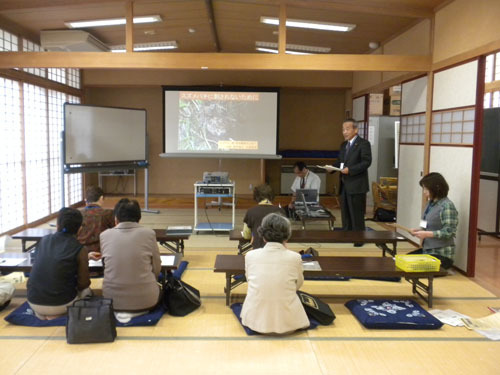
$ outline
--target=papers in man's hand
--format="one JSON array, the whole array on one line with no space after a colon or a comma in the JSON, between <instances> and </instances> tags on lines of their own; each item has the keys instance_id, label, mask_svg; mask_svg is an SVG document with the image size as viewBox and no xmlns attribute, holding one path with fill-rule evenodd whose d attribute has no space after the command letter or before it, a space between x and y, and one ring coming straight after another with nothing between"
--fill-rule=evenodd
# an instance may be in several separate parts
<instances>
[{"instance_id":1,"label":"papers in man's hand","mask_svg":"<svg viewBox=\"0 0 500 375\"><path fill-rule=\"evenodd\" d=\"M161 265L164 266L173 266L174 264L175 259L175 255L162 255L161 258Z\"/></svg>"},{"instance_id":2,"label":"papers in man's hand","mask_svg":"<svg viewBox=\"0 0 500 375\"><path fill-rule=\"evenodd\" d=\"M89 262L89 267L101 267L103 266L102 259L96 260L94 260L90 259Z\"/></svg>"},{"instance_id":3,"label":"papers in man's hand","mask_svg":"<svg viewBox=\"0 0 500 375\"><path fill-rule=\"evenodd\" d=\"M3 266L16 266L25 261L27 259L23 257L21 258L4 258L0 259L0 265Z\"/></svg>"},{"instance_id":4,"label":"papers in man's hand","mask_svg":"<svg viewBox=\"0 0 500 375\"><path fill-rule=\"evenodd\" d=\"M329 170L339 171L343 170L341 168L335 167L331 165L326 165L320 166L322 165L316 165L316 167Z\"/></svg>"},{"instance_id":5,"label":"papers in man's hand","mask_svg":"<svg viewBox=\"0 0 500 375\"><path fill-rule=\"evenodd\" d=\"M307 262L302 262L304 271L321 271L321 267L318 261L305 261Z\"/></svg>"},{"instance_id":6,"label":"papers in man's hand","mask_svg":"<svg viewBox=\"0 0 500 375\"><path fill-rule=\"evenodd\" d=\"M442 322L442 323L457 327L460 326L464 326L463 318L470 319L470 317L457 312L450 309L444 310L433 309L428 311L431 314Z\"/></svg>"}]
</instances>

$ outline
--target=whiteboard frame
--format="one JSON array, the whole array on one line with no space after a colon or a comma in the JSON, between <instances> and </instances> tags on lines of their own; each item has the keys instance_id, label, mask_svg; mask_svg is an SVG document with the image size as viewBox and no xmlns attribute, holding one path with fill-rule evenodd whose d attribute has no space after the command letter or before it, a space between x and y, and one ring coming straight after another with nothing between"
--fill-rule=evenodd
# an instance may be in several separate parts
<instances>
[{"instance_id":1,"label":"whiteboard frame","mask_svg":"<svg viewBox=\"0 0 500 375\"><path fill-rule=\"evenodd\" d=\"M62 148L63 172L68 173L93 172L97 172L101 170L126 169L134 169L147 168L148 164L149 149L148 140L147 124L148 122L147 110L143 108L128 108L124 107L102 106L65 102L63 106L63 131L61 135ZM141 111L145 112L145 132L144 136L145 148L145 155L144 159L136 160L129 160L106 162L80 163L67 163L66 158L66 115L65 115L67 106L73 106L97 108L120 109L126 110Z\"/></svg>"}]
</instances>

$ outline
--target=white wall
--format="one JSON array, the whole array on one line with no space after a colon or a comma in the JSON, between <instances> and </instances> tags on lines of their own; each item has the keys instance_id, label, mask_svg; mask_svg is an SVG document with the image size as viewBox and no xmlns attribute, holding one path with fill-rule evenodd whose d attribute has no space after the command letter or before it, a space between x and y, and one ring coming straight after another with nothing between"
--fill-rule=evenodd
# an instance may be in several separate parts
<instances>
[{"instance_id":1,"label":"white wall","mask_svg":"<svg viewBox=\"0 0 500 375\"><path fill-rule=\"evenodd\" d=\"M439 72L434 75L433 105L432 109L433 111L445 109L475 105L476 99L477 73L478 63L476 59L474 61L467 63Z\"/></svg>"},{"instance_id":2,"label":"white wall","mask_svg":"<svg viewBox=\"0 0 500 375\"><path fill-rule=\"evenodd\" d=\"M365 119L365 96L361 96L353 100L353 118L357 121L364 121Z\"/></svg>"},{"instance_id":3,"label":"white wall","mask_svg":"<svg viewBox=\"0 0 500 375\"><path fill-rule=\"evenodd\" d=\"M402 86L402 91L401 114L404 115L414 114L418 113L422 113L426 111L427 85L427 75L418 79L403 83Z\"/></svg>"},{"instance_id":4,"label":"white wall","mask_svg":"<svg viewBox=\"0 0 500 375\"><path fill-rule=\"evenodd\" d=\"M419 185L419 182L422 177L424 158L424 145L400 145L399 156L398 196L398 200L397 223L405 226L409 228L417 228L419 227L422 210L422 189ZM421 241L419 239L404 232L405 236L418 243Z\"/></svg>"},{"instance_id":5,"label":"white wall","mask_svg":"<svg viewBox=\"0 0 500 375\"><path fill-rule=\"evenodd\" d=\"M470 147L460 147L432 146L430 156L430 172L440 172L446 180L450 188L448 197L455 205L459 215L459 222L457 230L457 235L455 239L456 250L455 259L455 266L464 271L467 270L468 240L469 236L469 219L470 207L471 185L472 163L472 155L473 149Z\"/></svg>"}]
</instances>

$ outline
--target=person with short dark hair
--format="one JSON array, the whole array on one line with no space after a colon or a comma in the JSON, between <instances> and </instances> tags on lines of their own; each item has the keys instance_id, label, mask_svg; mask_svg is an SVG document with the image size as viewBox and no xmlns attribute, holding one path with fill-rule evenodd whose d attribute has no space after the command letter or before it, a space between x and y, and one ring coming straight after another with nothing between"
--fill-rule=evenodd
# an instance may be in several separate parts
<instances>
[{"instance_id":1,"label":"person with short dark hair","mask_svg":"<svg viewBox=\"0 0 500 375\"><path fill-rule=\"evenodd\" d=\"M35 260L28 281L27 288L28 302L38 318L45 320L52 319L65 314L67 306L71 305L75 300L91 294L87 251L77 239L76 235L82 223L82 214L77 209L69 208L62 208L59 212L57 220L57 229L56 233L48 235L42 238L36 247Z\"/></svg>"},{"instance_id":2,"label":"person with short dark hair","mask_svg":"<svg viewBox=\"0 0 500 375\"><path fill-rule=\"evenodd\" d=\"M102 232L114 226L114 216L112 210L102 208L104 200L104 192L99 186L90 186L86 188L85 196L86 206L81 211L83 218L83 222L77 238L84 246L91 258L96 258L100 252L100 244L99 237Z\"/></svg>"},{"instance_id":3,"label":"person with short dark hair","mask_svg":"<svg viewBox=\"0 0 500 375\"><path fill-rule=\"evenodd\" d=\"M319 201L319 195L321 183L321 180L318 175L308 169L306 164L302 161L297 161L293 167L294 174L296 175L291 187L292 195L292 200L285 209L285 211L288 217L293 217L293 214L295 206L295 202L297 198L296 194L297 190L308 189L317 190L318 194L317 195Z\"/></svg>"},{"instance_id":4,"label":"person with short dark hair","mask_svg":"<svg viewBox=\"0 0 500 375\"><path fill-rule=\"evenodd\" d=\"M341 169L340 184L341 211L343 230L352 231L365 231L366 194L369 190L368 171L372 161L371 147L369 142L358 135L358 126L354 119L349 118L344 121L342 125L342 133L345 140L341 145L338 159L334 164L334 166ZM336 171L331 168L325 168L331 173ZM362 246L362 243L358 243L354 246Z\"/></svg>"},{"instance_id":5,"label":"person with short dark hair","mask_svg":"<svg viewBox=\"0 0 500 375\"><path fill-rule=\"evenodd\" d=\"M131 313L130 318L137 315L145 314L156 306L160 298L160 289L157 281L161 268L161 261L155 233L152 229L140 226L141 210L137 201L124 198L117 203L114 210L116 226L103 232L100 236L102 257L104 266L103 295L107 298L112 298L115 311L120 312Z\"/></svg>"},{"instance_id":6,"label":"person with short dark hair","mask_svg":"<svg viewBox=\"0 0 500 375\"><path fill-rule=\"evenodd\" d=\"M422 178L419 183L428 202L421 221L421 228L414 229L411 234L418 238L423 240L422 248L411 253L414 254L422 253L432 255L441 260L441 264L443 268L449 268L453 265L455 253L455 248L454 237L455 239L458 223L458 213L453 203L448 197L449 187L446 181L442 175L436 172L432 172Z\"/></svg>"},{"instance_id":7,"label":"person with short dark hair","mask_svg":"<svg viewBox=\"0 0 500 375\"><path fill-rule=\"evenodd\" d=\"M267 334L284 334L308 327L310 323L296 292L302 285L304 280L301 256L297 253L287 249L286 244L292 233L290 221L283 216L276 213L272 213L265 216L258 230L265 242L265 247L251 251L245 256L245 273L248 284L248 291L242 307L241 316L242 324L257 332Z\"/></svg>"},{"instance_id":8,"label":"person with short dark hair","mask_svg":"<svg viewBox=\"0 0 500 375\"><path fill-rule=\"evenodd\" d=\"M253 198L259 204L251 208L247 211L243 220L244 226L242 233L244 238L250 240L250 238L254 248L260 248L264 246L264 242L262 238L258 233L258 229L261 224L263 218L270 213L278 213L285 215L284 210L277 206L273 205L274 194L271 187L267 184L262 184L255 187L253 191Z\"/></svg>"}]
</instances>

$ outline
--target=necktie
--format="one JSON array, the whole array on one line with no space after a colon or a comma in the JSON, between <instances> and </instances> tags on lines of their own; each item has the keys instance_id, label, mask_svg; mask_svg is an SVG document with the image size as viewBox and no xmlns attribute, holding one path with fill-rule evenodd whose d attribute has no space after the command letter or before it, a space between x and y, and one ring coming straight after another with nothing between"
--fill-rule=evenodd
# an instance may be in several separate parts
<instances>
[{"instance_id":1,"label":"necktie","mask_svg":"<svg viewBox=\"0 0 500 375\"><path fill-rule=\"evenodd\" d=\"M351 144L349 140L346 146L346 147L345 157L347 157L348 154L350 150L351 146Z\"/></svg>"},{"instance_id":2,"label":"necktie","mask_svg":"<svg viewBox=\"0 0 500 375\"><path fill-rule=\"evenodd\" d=\"M304 189L305 185L305 181L304 177L301 178L300 187L302 189Z\"/></svg>"}]
</instances>

